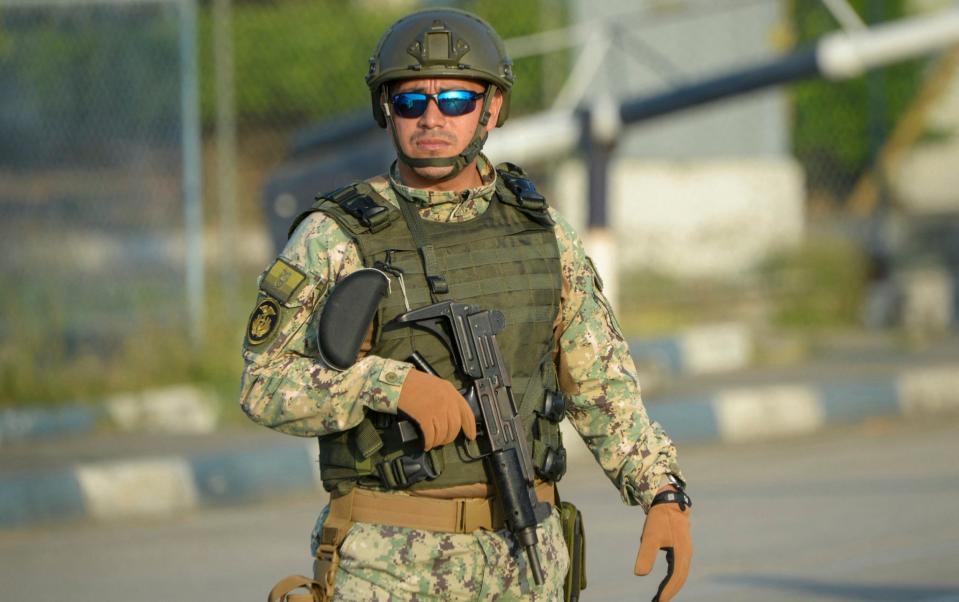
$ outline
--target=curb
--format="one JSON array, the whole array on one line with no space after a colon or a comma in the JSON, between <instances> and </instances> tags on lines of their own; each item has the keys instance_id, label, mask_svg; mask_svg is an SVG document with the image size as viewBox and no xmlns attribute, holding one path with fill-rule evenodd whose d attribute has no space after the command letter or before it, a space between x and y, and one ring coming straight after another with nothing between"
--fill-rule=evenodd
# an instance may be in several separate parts
<instances>
[{"instance_id":1,"label":"curb","mask_svg":"<svg viewBox=\"0 0 959 602\"><path fill-rule=\"evenodd\" d=\"M898 374L878 376L863 380L817 384L786 384L770 386L728 388L698 397L679 398L646 406L651 418L660 423L674 440L681 442L741 442L811 433L827 425L853 424L875 417L918 416L959 410L959 363L948 363L904 370Z\"/></svg>"},{"instance_id":2,"label":"curb","mask_svg":"<svg viewBox=\"0 0 959 602\"><path fill-rule=\"evenodd\" d=\"M253 450L216 452L187 457L160 457L81 464L67 470L0 476L0 529L86 518L101 521L121 518L168 515L176 511L259 500L320 487L315 441L310 440L308 445L300 444L282 445Z\"/></svg>"},{"instance_id":3,"label":"curb","mask_svg":"<svg viewBox=\"0 0 959 602\"><path fill-rule=\"evenodd\" d=\"M81 434L91 432L104 414L101 409L77 405L73 405L58 409L7 409L0 411L0 445L12 441L27 440L69 434Z\"/></svg>"},{"instance_id":4,"label":"curb","mask_svg":"<svg viewBox=\"0 0 959 602\"><path fill-rule=\"evenodd\" d=\"M691 327L671 336L647 339L629 339L630 353L639 371L651 370L675 376L682 375L712 374L742 369L751 365L753 352L753 338L749 328L743 323L730 322Z\"/></svg>"},{"instance_id":5,"label":"curb","mask_svg":"<svg viewBox=\"0 0 959 602\"><path fill-rule=\"evenodd\" d=\"M0 445L14 441L23 441L58 436L72 436L89 434L103 421L122 431L146 430L151 431L189 433L206 433L214 431L218 421L216 400L208 390L191 385L177 385L161 388L144 390L136 393L118 394L106 398L100 404L93 406L75 404L53 409L9 409L0 411Z\"/></svg>"},{"instance_id":6,"label":"curb","mask_svg":"<svg viewBox=\"0 0 959 602\"><path fill-rule=\"evenodd\" d=\"M166 515L183 509L232 504L321 488L314 440L250 450L81 464L69 470L0 476L0 529L47 522L80 519L109 520L126 517ZM682 398L647 405L650 416L662 425L676 442L740 442L810 433L826 425L856 423L872 417L925 415L959 410L959 362L904 370L899 374L854 381L814 385L783 385L724 389L702 397ZM565 420L563 424L571 460L590 455Z\"/></svg>"}]
</instances>

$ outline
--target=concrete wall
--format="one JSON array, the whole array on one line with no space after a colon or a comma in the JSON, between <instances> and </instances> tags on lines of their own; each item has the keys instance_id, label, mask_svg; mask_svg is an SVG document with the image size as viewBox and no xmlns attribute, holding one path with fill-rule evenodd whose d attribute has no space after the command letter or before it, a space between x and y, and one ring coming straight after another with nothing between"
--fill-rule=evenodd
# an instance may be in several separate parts
<instances>
[{"instance_id":1,"label":"concrete wall","mask_svg":"<svg viewBox=\"0 0 959 602\"><path fill-rule=\"evenodd\" d=\"M620 267L648 268L679 276L734 275L754 266L773 251L799 244L804 232L804 198L803 175L797 163L790 159L767 158L680 162L622 159L616 161L611 171L611 224L615 234ZM558 168L551 201L581 232L585 232L585 171L581 163L571 161Z\"/></svg>"},{"instance_id":2,"label":"concrete wall","mask_svg":"<svg viewBox=\"0 0 959 602\"><path fill-rule=\"evenodd\" d=\"M955 75L947 90L930 113L927 129L944 135L934 141L922 142L909 150L890 176L891 183L896 200L911 214L959 213L959 134L959 75Z\"/></svg>"},{"instance_id":3,"label":"concrete wall","mask_svg":"<svg viewBox=\"0 0 959 602\"><path fill-rule=\"evenodd\" d=\"M804 188L802 171L790 156L789 115L785 90L774 88L638 124L624 132L616 150L610 185L610 217L615 235L618 266L650 268L678 276L733 275L752 267L777 249L797 244L803 235ZM607 34L612 43L601 69L592 77L586 102L607 93L619 100L649 95L770 59L779 53L775 42L782 29L782 2L721 3L690 0L607 0L603 2L572 0L574 19L587 21L616 15ZM567 162L556 174L551 201L585 233L585 176L580 162Z\"/></svg>"}]
</instances>

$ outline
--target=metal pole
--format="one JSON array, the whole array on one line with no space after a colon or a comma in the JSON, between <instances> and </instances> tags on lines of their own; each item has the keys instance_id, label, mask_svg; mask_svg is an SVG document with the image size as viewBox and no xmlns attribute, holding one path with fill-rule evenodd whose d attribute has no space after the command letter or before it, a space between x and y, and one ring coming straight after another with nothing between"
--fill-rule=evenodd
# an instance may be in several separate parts
<instances>
[{"instance_id":1,"label":"metal pole","mask_svg":"<svg viewBox=\"0 0 959 602\"><path fill-rule=\"evenodd\" d=\"M738 70L695 83L683 86L672 91L641 98L623 103L621 110L621 117L624 123L632 123L730 97L780 84L817 76L820 72L815 48L806 48L791 54L754 66Z\"/></svg>"},{"instance_id":2,"label":"metal pole","mask_svg":"<svg viewBox=\"0 0 959 602\"><path fill-rule=\"evenodd\" d=\"M609 226L608 212L609 165L614 143L599 139L595 134L592 119L593 111L584 112L583 127L587 158L588 194L588 212L587 227L591 230L598 229L603 230Z\"/></svg>"},{"instance_id":3,"label":"metal pole","mask_svg":"<svg viewBox=\"0 0 959 602\"><path fill-rule=\"evenodd\" d=\"M234 317L236 308L234 302L237 285L237 222L236 195L237 155L233 31L232 22L232 0L213 0L213 43L216 98L217 178L217 186L220 232L220 246L223 294L224 311L228 317Z\"/></svg>"},{"instance_id":4,"label":"metal pole","mask_svg":"<svg viewBox=\"0 0 959 602\"><path fill-rule=\"evenodd\" d=\"M196 0L179 0L180 32L181 100L184 213L185 223L186 253L185 265L189 337L195 350L201 349L205 339L204 326L204 277L203 224L201 168L201 130L200 123L197 46L197 11Z\"/></svg>"},{"instance_id":5,"label":"metal pole","mask_svg":"<svg viewBox=\"0 0 959 602\"><path fill-rule=\"evenodd\" d=\"M617 258L615 233L609 224L609 196L611 159L622 128L617 104L607 92L601 93L597 100L583 115L582 127L587 158L588 200L588 225L584 243L605 283L603 292L615 309L618 305L618 280L619 266Z\"/></svg>"},{"instance_id":6,"label":"metal pole","mask_svg":"<svg viewBox=\"0 0 959 602\"><path fill-rule=\"evenodd\" d=\"M879 156L886 137L886 128L887 106L885 100L885 65L868 72L865 76L867 95L867 126L869 145L869 166L877 176L878 192L878 203L877 210L867 217L866 226L868 231L867 242L870 252L876 257L886 260L893 254L887 239L887 226L889 222L887 174L879 162ZM867 18L872 23L881 22L883 15L882 1L869 0L867 4Z\"/></svg>"}]
</instances>

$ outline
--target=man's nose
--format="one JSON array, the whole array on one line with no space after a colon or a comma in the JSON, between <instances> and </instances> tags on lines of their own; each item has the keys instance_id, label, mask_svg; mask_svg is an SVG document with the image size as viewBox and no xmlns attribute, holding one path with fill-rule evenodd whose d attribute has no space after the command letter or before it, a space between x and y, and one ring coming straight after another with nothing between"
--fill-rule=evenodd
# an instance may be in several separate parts
<instances>
[{"instance_id":1,"label":"man's nose","mask_svg":"<svg viewBox=\"0 0 959 602\"><path fill-rule=\"evenodd\" d=\"M442 124L446 117L440 110L435 98L429 98L427 102L427 107L420 119L421 126L426 127L436 127Z\"/></svg>"}]
</instances>

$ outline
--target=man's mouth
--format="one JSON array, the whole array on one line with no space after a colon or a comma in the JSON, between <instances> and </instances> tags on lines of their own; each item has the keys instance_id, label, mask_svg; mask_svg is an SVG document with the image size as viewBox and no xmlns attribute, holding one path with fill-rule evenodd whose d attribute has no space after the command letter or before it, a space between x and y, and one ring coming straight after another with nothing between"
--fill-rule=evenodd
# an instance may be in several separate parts
<instances>
[{"instance_id":1,"label":"man's mouth","mask_svg":"<svg viewBox=\"0 0 959 602\"><path fill-rule=\"evenodd\" d=\"M438 138L423 138L414 141L414 144L417 149L428 152L445 150L451 146L451 142Z\"/></svg>"}]
</instances>

